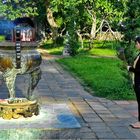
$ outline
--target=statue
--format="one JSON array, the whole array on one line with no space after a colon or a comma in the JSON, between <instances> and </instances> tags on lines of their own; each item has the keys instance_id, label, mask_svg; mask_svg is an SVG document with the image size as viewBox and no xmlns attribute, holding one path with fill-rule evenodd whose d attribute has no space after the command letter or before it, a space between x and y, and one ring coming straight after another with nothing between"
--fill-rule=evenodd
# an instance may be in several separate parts
<instances>
[{"instance_id":1,"label":"statue","mask_svg":"<svg viewBox=\"0 0 140 140\"><path fill-rule=\"evenodd\" d=\"M69 40L70 36L67 30L66 34L65 45L63 52L64 57L65 56L69 56L70 54L70 47Z\"/></svg>"}]
</instances>

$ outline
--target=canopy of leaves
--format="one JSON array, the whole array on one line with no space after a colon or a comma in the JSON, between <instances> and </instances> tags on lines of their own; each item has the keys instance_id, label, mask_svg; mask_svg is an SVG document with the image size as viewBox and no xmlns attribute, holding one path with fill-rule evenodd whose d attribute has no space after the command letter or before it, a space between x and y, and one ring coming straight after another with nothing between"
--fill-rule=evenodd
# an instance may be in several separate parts
<instances>
[{"instance_id":1,"label":"canopy of leaves","mask_svg":"<svg viewBox=\"0 0 140 140\"><path fill-rule=\"evenodd\" d=\"M124 3L126 3L122 0L115 1L113 0L57 0L53 0L49 2L53 11L57 22L58 21L59 26L63 26L62 27L66 26L69 21L71 20L71 16L74 15L75 15L75 20L80 29L85 29L88 31L90 31L91 26L92 22L92 18L89 12L89 10L92 15L96 16L97 22L97 24L100 24L103 19L106 20L116 28L115 26L122 20L124 9Z\"/></svg>"},{"instance_id":2,"label":"canopy of leaves","mask_svg":"<svg viewBox=\"0 0 140 140\"><path fill-rule=\"evenodd\" d=\"M125 41L131 42L131 40L134 40L135 36L138 35L139 35L140 29L140 13L139 15L140 11L140 1L138 0L128 0L126 4L126 10L124 16L123 24L124 24L123 32L125 36L124 37Z\"/></svg>"},{"instance_id":3,"label":"canopy of leaves","mask_svg":"<svg viewBox=\"0 0 140 140\"><path fill-rule=\"evenodd\" d=\"M37 5L35 1L31 0L2 0L0 4L2 8L3 11L2 12L3 16L5 16L9 19L14 19L19 17L28 16L34 16L38 15L37 10Z\"/></svg>"}]
</instances>

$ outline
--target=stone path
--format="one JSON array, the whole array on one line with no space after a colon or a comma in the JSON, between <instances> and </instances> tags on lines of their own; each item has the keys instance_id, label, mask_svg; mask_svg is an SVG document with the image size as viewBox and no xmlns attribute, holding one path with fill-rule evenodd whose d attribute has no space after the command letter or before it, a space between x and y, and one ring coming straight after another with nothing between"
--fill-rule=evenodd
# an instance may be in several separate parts
<instances>
[{"instance_id":1,"label":"stone path","mask_svg":"<svg viewBox=\"0 0 140 140\"><path fill-rule=\"evenodd\" d=\"M81 126L81 128L73 129L44 130L39 132L39 130L35 133L38 133L36 140L59 140L57 139L64 140L140 140L140 129L132 129L129 125L137 120L137 105L135 101L113 101L102 98L92 96L86 91L83 88L74 77L72 77L69 73L65 71L52 59L45 57L43 60L41 67L42 71L42 78L39 83L37 87L35 92L39 97L39 101L41 105L52 103L66 103L69 107ZM18 86L17 89L17 93L20 97L21 90L25 90L25 85L22 84L23 79L19 77L16 82ZM0 96L5 96L7 91L3 83L0 87ZM0 130L0 139L2 134Z\"/></svg>"}]
</instances>

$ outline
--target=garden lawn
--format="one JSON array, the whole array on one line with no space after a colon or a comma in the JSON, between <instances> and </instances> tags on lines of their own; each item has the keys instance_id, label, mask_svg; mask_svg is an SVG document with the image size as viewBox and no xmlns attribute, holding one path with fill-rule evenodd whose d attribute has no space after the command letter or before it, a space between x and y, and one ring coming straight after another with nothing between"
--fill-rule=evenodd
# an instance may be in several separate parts
<instances>
[{"instance_id":1,"label":"garden lawn","mask_svg":"<svg viewBox=\"0 0 140 140\"><path fill-rule=\"evenodd\" d=\"M5 37L1 35L0 36L0 42L5 40Z\"/></svg>"},{"instance_id":2,"label":"garden lawn","mask_svg":"<svg viewBox=\"0 0 140 140\"><path fill-rule=\"evenodd\" d=\"M56 55L61 55L63 50L63 47L51 47L53 48L48 48L47 51L49 54Z\"/></svg>"},{"instance_id":3,"label":"garden lawn","mask_svg":"<svg viewBox=\"0 0 140 140\"><path fill-rule=\"evenodd\" d=\"M75 57L65 58L57 60L61 65L72 73L77 76L84 81L85 85L94 91L94 95L101 97L104 97L110 99L128 100L135 99L134 92L131 85L129 80L127 71L126 70L122 68L122 61L116 58L110 59L112 58L99 58L84 56L77 56Z\"/></svg>"},{"instance_id":4,"label":"garden lawn","mask_svg":"<svg viewBox=\"0 0 140 140\"><path fill-rule=\"evenodd\" d=\"M116 50L117 42L111 41L94 41L93 48L91 49L88 48L89 44L89 42L90 41L86 40L84 42L84 48L79 48L78 53L81 54L89 55L104 56L116 56ZM59 45L59 44L56 46L54 46L53 42L50 40L46 42L42 47L47 50L48 53L54 55L62 55L62 50L63 52L64 45Z\"/></svg>"},{"instance_id":5,"label":"garden lawn","mask_svg":"<svg viewBox=\"0 0 140 140\"><path fill-rule=\"evenodd\" d=\"M80 48L79 51L79 53L91 55L102 56L116 56L117 53L116 52L117 46L118 48L118 43L115 41L100 41L94 40L93 43L92 49L88 49L89 43L89 41L85 40L84 43L84 48Z\"/></svg>"},{"instance_id":6,"label":"garden lawn","mask_svg":"<svg viewBox=\"0 0 140 140\"><path fill-rule=\"evenodd\" d=\"M53 41L51 40L49 40L45 42L44 45L40 46L44 49L46 49L46 50L49 54L56 55L61 55L64 47L61 43L61 46L59 43L57 46L53 44Z\"/></svg>"}]
</instances>

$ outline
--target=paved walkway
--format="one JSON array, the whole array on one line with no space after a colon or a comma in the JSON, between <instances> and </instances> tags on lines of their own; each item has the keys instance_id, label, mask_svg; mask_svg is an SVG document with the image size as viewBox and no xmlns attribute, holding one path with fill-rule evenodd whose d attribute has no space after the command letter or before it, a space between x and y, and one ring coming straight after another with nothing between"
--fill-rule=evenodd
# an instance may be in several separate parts
<instances>
[{"instance_id":1,"label":"paved walkway","mask_svg":"<svg viewBox=\"0 0 140 140\"><path fill-rule=\"evenodd\" d=\"M133 129L128 125L137 120L137 105L135 101L112 101L102 98L95 97L90 95L78 82L78 81L67 72L63 70L61 66L57 64L54 60L47 57L46 56L43 60L41 67L42 71L42 78L39 83L35 92L38 94L40 100L39 100L41 104L55 103L67 103L73 114L75 115L81 126L81 128L75 129L71 129L49 130L44 130L45 135L38 137L38 140L52 140L58 140L56 139L65 140L140 140L140 130L136 129ZM7 91L1 84L1 91ZM21 79L19 78L16 82L20 84Z\"/></svg>"}]
</instances>

